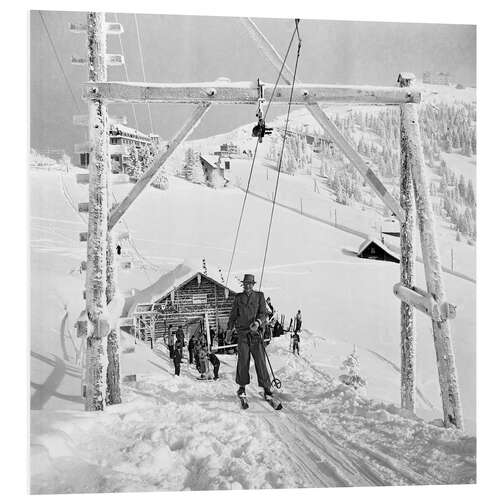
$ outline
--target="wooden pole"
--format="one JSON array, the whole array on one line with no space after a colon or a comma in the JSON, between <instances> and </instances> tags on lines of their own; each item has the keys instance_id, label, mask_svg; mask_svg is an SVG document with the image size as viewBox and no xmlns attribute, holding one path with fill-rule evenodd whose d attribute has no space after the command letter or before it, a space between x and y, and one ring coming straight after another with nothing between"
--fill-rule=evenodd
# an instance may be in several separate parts
<instances>
[{"instance_id":1,"label":"wooden pole","mask_svg":"<svg viewBox=\"0 0 500 500\"><path fill-rule=\"evenodd\" d=\"M405 107L405 113L401 116L402 121L401 126L406 132L406 157L411 169L415 197L417 218L421 242L427 289L440 307L446 300L440 258L435 231L433 210L426 176L424 158L416 105L410 104ZM433 333L438 369L438 373L444 417L444 423L445 427L454 426L463 430L463 420L457 373L450 329L449 320L445 319L440 321L432 320Z\"/></svg>"},{"instance_id":2,"label":"wooden pole","mask_svg":"<svg viewBox=\"0 0 500 500\"><path fill-rule=\"evenodd\" d=\"M90 328L87 334L87 342L85 376L86 380L85 409L90 411L103 410L105 406L107 361L107 338L105 333L101 331L99 319L107 310L106 290L107 286L106 266L108 201L107 192L107 171L109 167L108 144L107 135L108 121L107 106L99 99L89 100L89 140L90 144L89 167L89 202L87 255L86 305ZM106 49L105 13L89 12L87 16L89 78L91 82L105 81L107 77L105 61Z\"/></svg>"},{"instance_id":3,"label":"wooden pole","mask_svg":"<svg viewBox=\"0 0 500 500\"><path fill-rule=\"evenodd\" d=\"M107 391L106 404L121 404L120 369L120 330L113 327L108 335L107 346L108 367L107 368ZM106 293L108 306L115 296L117 285L117 278L115 258L115 241L112 234L108 232L107 249L107 284ZM111 175L110 168L109 170L109 178ZM108 194L111 192L108 189ZM110 190L110 183L108 187Z\"/></svg>"},{"instance_id":4,"label":"wooden pole","mask_svg":"<svg viewBox=\"0 0 500 500\"><path fill-rule=\"evenodd\" d=\"M408 141L408 130L403 126L406 122L404 115L411 111L405 105L401 105L400 110L401 123L400 132L400 202L404 217L400 224L400 247L401 251L400 270L401 285L411 289L415 283L415 255L414 251L415 237L415 205L411 169L407 152L409 148ZM401 407L414 413L415 409L416 379L416 333L414 307L402 301L400 307L401 347ZM400 79L400 87L409 87L413 85L413 79Z\"/></svg>"}]
</instances>

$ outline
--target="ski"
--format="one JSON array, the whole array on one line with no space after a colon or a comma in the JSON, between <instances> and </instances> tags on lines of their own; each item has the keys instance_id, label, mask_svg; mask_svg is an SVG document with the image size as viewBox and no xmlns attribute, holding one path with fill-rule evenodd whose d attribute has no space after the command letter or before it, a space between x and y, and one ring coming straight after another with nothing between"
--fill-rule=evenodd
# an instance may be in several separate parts
<instances>
[{"instance_id":1,"label":"ski","mask_svg":"<svg viewBox=\"0 0 500 500\"><path fill-rule=\"evenodd\" d=\"M240 403L243 410L245 410L249 407L246 395L239 395Z\"/></svg>"},{"instance_id":2,"label":"ski","mask_svg":"<svg viewBox=\"0 0 500 500\"><path fill-rule=\"evenodd\" d=\"M264 400L270 404L273 409L278 410L282 410L283 407L280 401L271 396L268 396L264 394L262 394L264 398Z\"/></svg>"}]
</instances>

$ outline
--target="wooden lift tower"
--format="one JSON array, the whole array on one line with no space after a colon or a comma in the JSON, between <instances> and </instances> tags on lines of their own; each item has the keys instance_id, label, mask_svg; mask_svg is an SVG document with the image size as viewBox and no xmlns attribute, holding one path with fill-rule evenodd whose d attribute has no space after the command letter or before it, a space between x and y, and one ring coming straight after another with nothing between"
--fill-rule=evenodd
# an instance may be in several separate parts
<instances>
[{"instance_id":1,"label":"wooden lift tower","mask_svg":"<svg viewBox=\"0 0 500 500\"><path fill-rule=\"evenodd\" d=\"M260 99L269 100L274 86L253 81L236 83L221 81L183 84L107 82L107 64L123 64L123 55L106 54L106 35L123 32L119 24L106 22L104 13L89 12L86 25L73 25L72 30L87 33L89 80L84 86L83 94L89 108L89 201L85 208L88 212L86 303L88 321L86 371L86 410L101 410L107 404L119 403L119 349L116 325L122 303L116 290L112 232L118 221L180 144L189 136L213 104L247 104L256 106ZM432 208L426 176L417 110L422 95L414 85L414 75L402 72L395 87L356 86L295 83L292 96L292 73L278 53L252 20L246 18L241 21L263 54L278 71L283 66L282 77L286 84L277 86L273 102L305 106L330 139L348 159L401 224L401 281L394 286L394 293L401 301L401 406L413 412L415 408L415 308L429 316L432 324L445 426L464 427L449 320L455 316L455 308L446 301ZM113 207L110 201L110 165L107 150L108 104L117 102L138 103L166 103L195 105L193 113L123 200ZM401 121L401 159L400 202L393 198L382 182L324 112L320 104L350 103L400 106ZM415 286L415 221L419 229L427 290L421 290Z\"/></svg>"}]
</instances>

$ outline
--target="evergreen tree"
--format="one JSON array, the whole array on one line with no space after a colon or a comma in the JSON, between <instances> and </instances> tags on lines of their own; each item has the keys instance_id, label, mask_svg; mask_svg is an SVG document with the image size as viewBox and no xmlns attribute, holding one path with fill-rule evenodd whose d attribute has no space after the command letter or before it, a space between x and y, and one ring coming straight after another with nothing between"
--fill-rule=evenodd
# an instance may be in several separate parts
<instances>
[{"instance_id":1,"label":"evergreen tree","mask_svg":"<svg viewBox=\"0 0 500 500\"><path fill-rule=\"evenodd\" d=\"M366 386L366 380L361 376L359 368L360 366L359 359L356 350L356 346L354 346L352 353L344 360L342 364L341 369L344 373L340 375L339 379L346 385L353 387L356 390Z\"/></svg>"}]
</instances>

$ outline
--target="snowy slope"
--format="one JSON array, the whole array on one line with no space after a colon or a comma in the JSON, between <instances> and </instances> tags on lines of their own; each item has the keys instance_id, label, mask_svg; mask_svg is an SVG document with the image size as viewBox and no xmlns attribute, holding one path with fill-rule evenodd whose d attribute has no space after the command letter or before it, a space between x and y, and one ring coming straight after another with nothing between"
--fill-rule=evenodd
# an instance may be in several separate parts
<instances>
[{"instance_id":1,"label":"snowy slope","mask_svg":"<svg viewBox=\"0 0 500 500\"><path fill-rule=\"evenodd\" d=\"M286 409L278 413L261 400L254 387L249 390L250 409L243 413L234 394L234 356L220 356L222 379L217 382L196 381L194 373L183 364L181 377L174 377L172 365L161 347L154 352L162 374L146 375L124 387L125 402L97 415L83 412L32 412L32 493L66 493L177 490L234 489L464 483L475 482L475 439L428 424L418 418L406 416L394 406L368 400L323 371L310 359L315 343L325 341L306 331L303 336L304 357L299 358L288 353L288 337L278 339L269 349L272 362L283 383L281 397Z\"/></svg>"},{"instance_id":2,"label":"snowy slope","mask_svg":"<svg viewBox=\"0 0 500 500\"><path fill-rule=\"evenodd\" d=\"M277 208L274 221L263 289L280 311L289 318L299 307L303 310L305 326L325 337L341 340L370 349L399 365L399 305L392 293L392 287L399 279L399 268L396 264L361 260L351 254L358 248L361 238L304 218L293 212ZM200 262L204 256L209 264L227 271L243 194L236 189L219 192L173 178L168 192L151 189L130 209L126 219L142 262L128 245L124 244L124 251L134 257L135 267L130 271L120 270L120 286L124 292L131 288L145 288L186 258ZM71 327L83 306L81 292L85 278L76 271L85 254L85 245L78 242L77 233L86 228L60 192L62 178L74 201L84 199L84 186L76 185L72 175L35 172L32 176L33 237L32 260L32 350L46 357L58 356L63 359L61 324L67 305L69 313L68 323ZM475 413L475 375L474 360L475 284L449 275L445 275L449 301L458 305L459 314L452 326L466 419L473 422ZM235 276L252 271L260 277L270 204L255 197L249 197L233 268ZM417 312L419 336L417 358L419 384L437 409L435 417L439 416L439 396L430 322ZM33 357L33 382L40 385L51 372L48 364ZM75 362L76 353L66 333L67 362ZM395 378L395 390L388 393L387 398L396 404L399 397ZM119 197L129 186L114 186ZM57 406L61 401L50 397L46 404ZM423 270L419 264L418 274L422 286Z\"/></svg>"}]
</instances>

